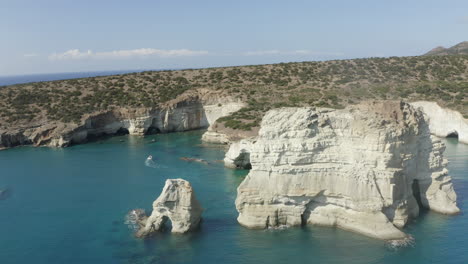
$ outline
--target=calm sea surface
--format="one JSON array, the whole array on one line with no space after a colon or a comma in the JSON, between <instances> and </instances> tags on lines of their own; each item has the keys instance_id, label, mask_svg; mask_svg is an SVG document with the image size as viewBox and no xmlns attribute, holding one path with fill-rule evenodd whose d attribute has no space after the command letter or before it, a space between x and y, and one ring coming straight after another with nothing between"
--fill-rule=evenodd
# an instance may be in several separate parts
<instances>
[{"instance_id":1,"label":"calm sea surface","mask_svg":"<svg viewBox=\"0 0 468 264\"><path fill-rule=\"evenodd\" d=\"M0 152L0 188L9 188L10 192L0 202L0 264L17 263L67 263L206 263L344 263L348 264L363 263L468 263L468 166L468 145L457 144L456 140L446 140L450 171L458 197L458 203L463 213L456 216L447 216L428 212L404 229L415 237L414 247L391 249L384 242L341 230L321 227L293 228L285 230L247 230L237 224L235 206L236 188L248 171L227 170L220 161L224 155L224 149L199 147L202 131L157 135L143 138L130 136L116 137L104 141L60 149L22 147ZM201 230L187 235L172 235L166 232L146 240L135 239L124 221L126 213L133 208L144 208L150 213L152 203L159 194L167 178L182 178L191 181L198 198L205 209ZM209 165L185 162L178 158L185 156L202 158L213 162ZM157 164L156 168L145 166L145 159L150 153L154 156Z\"/></svg>"}]
</instances>

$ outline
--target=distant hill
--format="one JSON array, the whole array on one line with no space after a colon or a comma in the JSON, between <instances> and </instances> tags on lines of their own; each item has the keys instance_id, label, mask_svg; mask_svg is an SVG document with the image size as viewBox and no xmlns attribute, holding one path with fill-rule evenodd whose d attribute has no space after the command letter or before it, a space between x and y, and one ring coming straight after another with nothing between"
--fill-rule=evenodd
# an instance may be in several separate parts
<instances>
[{"instance_id":1,"label":"distant hill","mask_svg":"<svg viewBox=\"0 0 468 264\"><path fill-rule=\"evenodd\" d=\"M459 43L449 48L445 48L440 46L433 49L425 54L423 55L426 56L446 55L468 55L468 41L464 41L464 42Z\"/></svg>"}]
</instances>

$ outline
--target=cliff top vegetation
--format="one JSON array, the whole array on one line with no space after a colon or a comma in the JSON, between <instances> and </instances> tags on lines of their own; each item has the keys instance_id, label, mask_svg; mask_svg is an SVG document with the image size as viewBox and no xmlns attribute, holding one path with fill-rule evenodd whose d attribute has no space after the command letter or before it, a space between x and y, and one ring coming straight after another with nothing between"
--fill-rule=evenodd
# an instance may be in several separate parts
<instances>
[{"instance_id":1,"label":"cliff top vegetation","mask_svg":"<svg viewBox=\"0 0 468 264\"><path fill-rule=\"evenodd\" d=\"M0 87L0 128L15 127L53 121L68 123L72 122L79 123L83 115L118 108L156 108L189 90L205 88L222 93L247 102L247 106L235 113L220 120L226 127L247 130L258 125L264 113L270 109L285 106L310 106L339 108L368 99L403 99L408 101L423 100L435 101L444 106L459 111L468 119L468 55L454 55L450 56L431 56L374 58L309 62L281 63L277 64L166 71L151 71L118 75L65 80L22 84Z\"/></svg>"}]
</instances>

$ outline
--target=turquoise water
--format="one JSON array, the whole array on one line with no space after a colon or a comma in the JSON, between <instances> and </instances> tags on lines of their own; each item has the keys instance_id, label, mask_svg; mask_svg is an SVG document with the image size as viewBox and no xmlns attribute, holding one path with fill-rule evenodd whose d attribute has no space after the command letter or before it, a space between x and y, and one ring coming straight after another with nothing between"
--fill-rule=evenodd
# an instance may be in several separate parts
<instances>
[{"instance_id":1,"label":"turquoise water","mask_svg":"<svg viewBox=\"0 0 468 264\"><path fill-rule=\"evenodd\" d=\"M285 230L247 230L237 224L234 203L237 186L248 172L225 169L219 161L223 158L224 150L219 148L204 148L199 146L201 131L196 132L165 134L142 138L129 136L115 137L104 141L60 149L22 147L0 152L0 188L9 187L12 195L0 201L0 263L170 263L347 263L468 263L468 217L465 213L468 209L468 145L458 144L453 140L448 140L446 154L450 161L449 167L458 195L459 205L464 213L457 216L448 216L427 212L404 230L415 237L415 246L396 250L388 247L384 242L341 230L320 227L292 228ZM200 231L186 235L172 235L166 232L147 240L136 239L124 222L125 213L134 208L145 208L149 213L152 203L161 191L166 178L180 178L191 181L198 198L205 209L203 222ZM213 162L209 165L187 162L178 159L184 156L202 158ZM145 167L144 160L151 153L158 164L167 166L158 168Z\"/></svg>"}]
</instances>

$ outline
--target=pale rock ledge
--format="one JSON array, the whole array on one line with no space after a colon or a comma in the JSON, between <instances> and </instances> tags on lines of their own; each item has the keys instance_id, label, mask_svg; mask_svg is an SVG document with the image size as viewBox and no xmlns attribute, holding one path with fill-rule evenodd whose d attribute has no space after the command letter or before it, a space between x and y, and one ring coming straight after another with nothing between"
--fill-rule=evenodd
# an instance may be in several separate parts
<instances>
[{"instance_id":1,"label":"pale rock ledge","mask_svg":"<svg viewBox=\"0 0 468 264\"><path fill-rule=\"evenodd\" d=\"M468 144L468 120L463 117L462 114L457 111L451 110L440 106L435 102L421 101L411 103L414 107L419 108L427 115L428 119L429 126L431 133L437 136L442 137L453 136L457 136L459 141L463 143Z\"/></svg>"},{"instance_id":2,"label":"pale rock ledge","mask_svg":"<svg viewBox=\"0 0 468 264\"><path fill-rule=\"evenodd\" d=\"M419 205L444 214L454 214L459 212L456 202L456 197L443 155L445 147L440 140L430 134L429 128L422 112L403 102L385 101L364 103L341 110L305 108L283 108L269 111L263 119L258 137L253 141L243 141L232 145L226 157L227 162L236 165L245 163L247 154L252 168L250 172L238 188L236 207L239 213L238 223L249 228L263 228L309 224L337 227L381 239L400 239L407 236L401 229L410 218L419 216Z\"/></svg>"}]
</instances>

